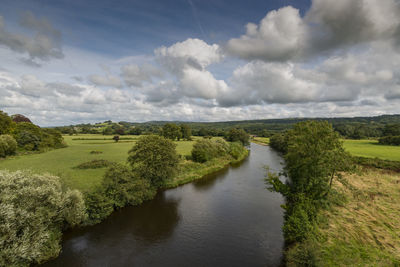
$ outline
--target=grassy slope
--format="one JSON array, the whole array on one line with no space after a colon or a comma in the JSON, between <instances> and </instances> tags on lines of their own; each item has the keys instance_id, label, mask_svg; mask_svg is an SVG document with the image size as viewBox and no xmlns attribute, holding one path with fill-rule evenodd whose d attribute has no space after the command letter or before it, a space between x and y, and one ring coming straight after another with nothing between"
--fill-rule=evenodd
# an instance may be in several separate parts
<instances>
[{"instance_id":1,"label":"grassy slope","mask_svg":"<svg viewBox=\"0 0 400 267\"><path fill-rule=\"evenodd\" d=\"M267 137L253 137L251 141L258 144L263 145L269 145L269 138Z\"/></svg>"},{"instance_id":2,"label":"grassy slope","mask_svg":"<svg viewBox=\"0 0 400 267\"><path fill-rule=\"evenodd\" d=\"M344 145L345 149L355 156L374 158L377 157L383 159L389 160L400 161L400 146L394 146L378 145L378 142L375 140L344 140Z\"/></svg>"},{"instance_id":3,"label":"grassy slope","mask_svg":"<svg viewBox=\"0 0 400 267\"><path fill-rule=\"evenodd\" d=\"M400 263L400 175L376 170L367 170L360 174L346 175L346 179L351 186L344 186L339 183L335 183L335 188L339 191L344 193L347 199L346 203L342 206L336 206L330 210L323 211L322 217L326 220L319 229L319 237L316 245L319 249L318 257L319 261L324 266L395 266Z\"/></svg>"},{"instance_id":4,"label":"grassy slope","mask_svg":"<svg viewBox=\"0 0 400 267\"><path fill-rule=\"evenodd\" d=\"M117 143L111 140L71 140L77 138L94 139L103 138L103 135L81 135L79 136L64 136L65 140L69 146L66 148L58 149L43 153L37 154L27 155L12 157L0 161L0 169L16 170L21 169L30 169L35 172L39 173L48 172L61 177L69 187L76 188L85 191L90 190L95 186L100 183L106 168L94 169L73 169L76 165L95 159L105 159L110 161L123 163L127 160L128 152L136 141L132 140L121 141ZM177 153L184 155L189 155L194 141L178 141L177 144ZM101 154L89 154L94 150L104 152ZM139 136L128 136L137 138Z\"/></svg>"}]
</instances>

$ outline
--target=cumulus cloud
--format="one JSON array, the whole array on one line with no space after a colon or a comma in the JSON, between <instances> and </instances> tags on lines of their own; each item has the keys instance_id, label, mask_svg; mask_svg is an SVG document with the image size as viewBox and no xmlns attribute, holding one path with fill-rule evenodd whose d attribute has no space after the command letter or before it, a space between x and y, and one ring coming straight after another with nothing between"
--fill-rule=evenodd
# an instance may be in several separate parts
<instances>
[{"instance_id":1,"label":"cumulus cloud","mask_svg":"<svg viewBox=\"0 0 400 267\"><path fill-rule=\"evenodd\" d=\"M14 51L20 53L27 53L29 56L31 66L34 62L34 59L48 60L52 58L64 58L61 45L61 33L57 30L44 18L38 18L28 11L23 14L20 20L20 26L21 26L33 32L33 36L10 32L6 30L6 27L2 16L0 16L0 45L5 46Z\"/></svg>"},{"instance_id":2,"label":"cumulus cloud","mask_svg":"<svg viewBox=\"0 0 400 267\"><path fill-rule=\"evenodd\" d=\"M95 85L100 86L105 86L121 88L122 87L122 83L119 77L108 74L104 76L100 75L92 75L88 76L89 81Z\"/></svg>"},{"instance_id":3,"label":"cumulus cloud","mask_svg":"<svg viewBox=\"0 0 400 267\"><path fill-rule=\"evenodd\" d=\"M163 74L161 70L157 68L150 64L144 64L141 66L139 66L135 64L129 64L131 65L126 65L121 68L122 76L125 82L128 86L140 87L144 85L142 84L145 82L151 83L152 82L154 78L159 78L163 76Z\"/></svg>"},{"instance_id":4,"label":"cumulus cloud","mask_svg":"<svg viewBox=\"0 0 400 267\"><path fill-rule=\"evenodd\" d=\"M386 40L395 41L400 31L400 6L398 0L354 0L350 1L346 0L329 1L323 0L313 0L311 7L303 19L298 10L290 6L269 12L258 25L251 23L247 24L245 34L239 38L234 38L228 41L227 50L231 53L247 60L282 61L297 59L302 59L354 45L362 43L380 40Z\"/></svg>"},{"instance_id":5,"label":"cumulus cloud","mask_svg":"<svg viewBox=\"0 0 400 267\"><path fill-rule=\"evenodd\" d=\"M211 72L206 69L211 64L220 62L223 58L220 47L216 44L210 45L199 39L187 39L186 41L177 43L169 47L160 47L154 51L158 61L177 81L177 85L180 97L186 97L206 99L215 99L218 95L227 91L228 87L225 81L216 79ZM169 94L174 96L177 94Z\"/></svg>"}]
</instances>

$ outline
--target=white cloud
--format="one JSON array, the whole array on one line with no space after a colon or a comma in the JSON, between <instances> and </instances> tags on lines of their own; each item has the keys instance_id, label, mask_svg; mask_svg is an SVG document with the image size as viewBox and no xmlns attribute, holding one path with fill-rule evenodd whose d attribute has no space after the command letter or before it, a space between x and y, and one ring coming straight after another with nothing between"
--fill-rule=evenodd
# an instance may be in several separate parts
<instances>
[{"instance_id":1,"label":"white cloud","mask_svg":"<svg viewBox=\"0 0 400 267\"><path fill-rule=\"evenodd\" d=\"M227 48L231 53L247 60L282 61L297 59L304 59L310 56L318 56L324 53L367 42L382 40L394 41L397 37L400 41L400 6L398 0L313 0L311 7L304 18L300 17L299 11L291 6L268 12L258 25L251 23L247 24L246 34L238 38L234 38L228 41Z\"/></svg>"}]
</instances>

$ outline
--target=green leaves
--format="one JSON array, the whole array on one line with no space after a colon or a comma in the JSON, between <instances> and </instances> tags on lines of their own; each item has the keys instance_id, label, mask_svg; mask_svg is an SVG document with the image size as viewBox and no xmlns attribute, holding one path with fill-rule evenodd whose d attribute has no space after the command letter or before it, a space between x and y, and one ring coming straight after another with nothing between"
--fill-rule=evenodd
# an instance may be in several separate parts
<instances>
[{"instance_id":1,"label":"green leaves","mask_svg":"<svg viewBox=\"0 0 400 267\"><path fill-rule=\"evenodd\" d=\"M167 180L171 178L176 171L179 160L176 150L176 145L171 141L160 136L152 135L148 135L140 138L129 152L128 162L129 162L134 172L140 177L150 181L152 186L158 188L164 184Z\"/></svg>"}]
</instances>

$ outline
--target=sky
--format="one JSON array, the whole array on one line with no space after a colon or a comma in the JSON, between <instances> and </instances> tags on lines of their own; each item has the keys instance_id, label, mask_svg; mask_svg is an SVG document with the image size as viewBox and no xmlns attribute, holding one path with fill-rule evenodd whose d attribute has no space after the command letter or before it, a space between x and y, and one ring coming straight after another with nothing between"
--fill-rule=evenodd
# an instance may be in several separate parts
<instances>
[{"instance_id":1,"label":"sky","mask_svg":"<svg viewBox=\"0 0 400 267\"><path fill-rule=\"evenodd\" d=\"M301 117L338 117L369 116L400 113L400 0L167 0L94 1L46 0L0 0L0 109L10 114L23 114L41 126L52 126L99 122L106 120L140 122L157 120L202 121L217 121Z\"/></svg>"}]
</instances>

